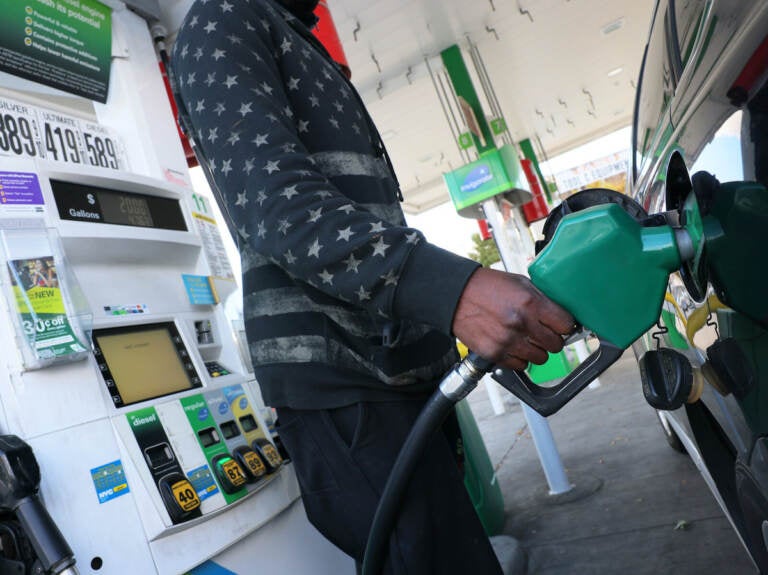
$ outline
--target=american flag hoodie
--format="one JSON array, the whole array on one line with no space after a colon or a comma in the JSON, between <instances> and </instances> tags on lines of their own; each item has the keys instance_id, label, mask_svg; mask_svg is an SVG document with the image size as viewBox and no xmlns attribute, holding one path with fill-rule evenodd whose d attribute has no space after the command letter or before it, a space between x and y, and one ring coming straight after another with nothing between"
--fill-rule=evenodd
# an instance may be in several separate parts
<instances>
[{"instance_id":1,"label":"american flag hoodie","mask_svg":"<svg viewBox=\"0 0 768 575\"><path fill-rule=\"evenodd\" d=\"M383 400L423 395L433 388L436 380L457 358L450 327L459 295L478 264L429 244L420 232L407 226L398 200L399 188L379 136L354 88L313 38L306 25L273 0L198 0L191 9L176 39L171 57L171 75L201 162L205 164L237 238L242 263L245 325L255 372L266 403L275 407L332 408L360 401Z\"/></svg>"}]
</instances>

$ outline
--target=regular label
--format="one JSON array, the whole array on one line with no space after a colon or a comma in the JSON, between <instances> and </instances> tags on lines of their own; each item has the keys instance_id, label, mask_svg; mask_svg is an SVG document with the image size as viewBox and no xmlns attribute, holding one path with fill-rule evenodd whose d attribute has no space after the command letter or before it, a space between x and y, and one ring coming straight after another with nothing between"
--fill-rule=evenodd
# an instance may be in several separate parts
<instances>
[{"instance_id":1,"label":"regular label","mask_svg":"<svg viewBox=\"0 0 768 575\"><path fill-rule=\"evenodd\" d=\"M0 98L0 155L16 157L39 158L64 164L89 166L126 171L128 167L122 143L112 130L94 122L88 122L56 111L32 106L6 98Z\"/></svg>"}]
</instances>

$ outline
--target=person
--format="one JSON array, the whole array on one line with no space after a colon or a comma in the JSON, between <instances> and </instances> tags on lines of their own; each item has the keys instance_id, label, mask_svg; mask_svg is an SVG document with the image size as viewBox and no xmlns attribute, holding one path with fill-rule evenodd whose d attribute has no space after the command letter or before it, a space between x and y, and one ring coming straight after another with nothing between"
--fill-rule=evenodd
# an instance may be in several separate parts
<instances>
[{"instance_id":1,"label":"person","mask_svg":"<svg viewBox=\"0 0 768 575\"><path fill-rule=\"evenodd\" d=\"M37 287L49 287L52 285L53 271L48 262L41 259L36 259L32 270L31 271L32 284Z\"/></svg>"},{"instance_id":2,"label":"person","mask_svg":"<svg viewBox=\"0 0 768 575\"><path fill-rule=\"evenodd\" d=\"M563 335L572 331L573 317L539 293L525 277L488 269L427 242L421 233L405 224L398 182L381 139L358 93L311 33L317 0L199 0L189 11L175 41L169 66L181 113L212 186L235 233L242 263L245 326L256 377L266 403L277 409L279 434L294 464L308 519L327 538L360 563L376 505L396 456L423 403L457 358L455 337L486 358L510 369L524 369L529 361L540 363L562 348ZM389 546L387 573L501 573L500 567L467 494L446 435L435 437L412 479Z\"/></svg>"}]
</instances>

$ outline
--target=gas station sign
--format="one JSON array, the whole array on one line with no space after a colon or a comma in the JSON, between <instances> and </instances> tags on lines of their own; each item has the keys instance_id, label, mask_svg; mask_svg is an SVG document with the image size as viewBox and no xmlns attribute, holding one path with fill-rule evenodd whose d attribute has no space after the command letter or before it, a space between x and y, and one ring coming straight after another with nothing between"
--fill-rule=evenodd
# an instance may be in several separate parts
<instances>
[{"instance_id":1,"label":"gas station sign","mask_svg":"<svg viewBox=\"0 0 768 575\"><path fill-rule=\"evenodd\" d=\"M475 217L476 210L470 209L477 204L496 195L516 190L522 190L529 194L528 185L523 174L517 154L512 146L506 146L483 153L479 159L443 175L448 186L450 195L456 209L461 215L468 217Z\"/></svg>"},{"instance_id":2,"label":"gas station sign","mask_svg":"<svg viewBox=\"0 0 768 575\"><path fill-rule=\"evenodd\" d=\"M111 55L111 9L95 0L0 0L0 13L4 14L0 22L0 70L30 80L103 103L107 100L109 84Z\"/></svg>"}]
</instances>

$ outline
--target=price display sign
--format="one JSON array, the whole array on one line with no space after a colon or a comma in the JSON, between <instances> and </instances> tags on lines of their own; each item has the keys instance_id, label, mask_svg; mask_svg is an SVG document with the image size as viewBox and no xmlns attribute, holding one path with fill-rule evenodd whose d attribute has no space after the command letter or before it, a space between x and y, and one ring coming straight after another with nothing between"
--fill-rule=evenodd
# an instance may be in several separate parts
<instances>
[{"instance_id":1,"label":"price display sign","mask_svg":"<svg viewBox=\"0 0 768 575\"><path fill-rule=\"evenodd\" d=\"M126 171L128 168L125 151L121 141L110 129L97 123L84 121L78 118L55 111L30 105L5 98L0 97L0 155L15 157L36 158L72 165L81 165Z\"/></svg>"}]
</instances>

